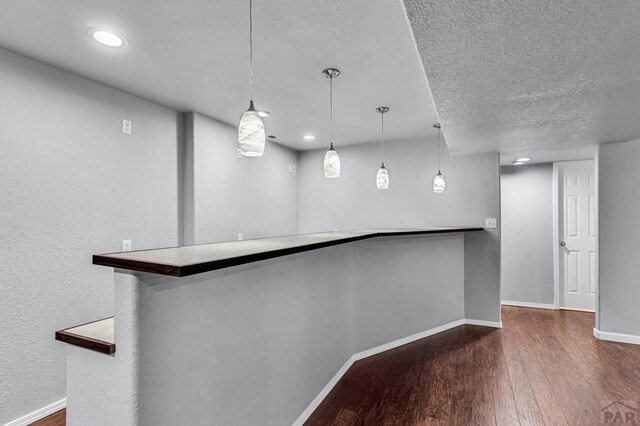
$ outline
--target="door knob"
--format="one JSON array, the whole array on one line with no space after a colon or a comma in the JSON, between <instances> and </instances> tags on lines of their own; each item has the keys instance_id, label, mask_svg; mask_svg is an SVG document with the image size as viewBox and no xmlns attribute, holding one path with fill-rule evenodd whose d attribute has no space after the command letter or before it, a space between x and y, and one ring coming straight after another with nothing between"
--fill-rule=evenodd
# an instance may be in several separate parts
<instances>
[{"instance_id":1,"label":"door knob","mask_svg":"<svg viewBox=\"0 0 640 426\"><path fill-rule=\"evenodd\" d=\"M566 242L565 241L561 241L560 244L560 246L564 247L566 246Z\"/></svg>"}]
</instances>

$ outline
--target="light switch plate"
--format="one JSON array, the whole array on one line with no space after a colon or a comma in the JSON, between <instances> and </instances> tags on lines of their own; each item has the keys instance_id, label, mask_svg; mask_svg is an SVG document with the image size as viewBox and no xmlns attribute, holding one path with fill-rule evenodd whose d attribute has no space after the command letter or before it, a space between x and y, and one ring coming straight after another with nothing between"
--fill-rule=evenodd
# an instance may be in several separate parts
<instances>
[{"instance_id":1,"label":"light switch plate","mask_svg":"<svg viewBox=\"0 0 640 426\"><path fill-rule=\"evenodd\" d=\"M485 228L490 229L496 229L497 227L497 219L495 218L486 218L485 221Z\"/></svg>"},{"instance_id":2,"label":"light switch plate","mask_svg":"<svg viewBox=\"0 0 640 426\"><path fill-rule=\"evenodd\" d=\"M242 241L243 239L243 235L242 233L238 233L238 241Z\"/></svg>"}]
</instances>

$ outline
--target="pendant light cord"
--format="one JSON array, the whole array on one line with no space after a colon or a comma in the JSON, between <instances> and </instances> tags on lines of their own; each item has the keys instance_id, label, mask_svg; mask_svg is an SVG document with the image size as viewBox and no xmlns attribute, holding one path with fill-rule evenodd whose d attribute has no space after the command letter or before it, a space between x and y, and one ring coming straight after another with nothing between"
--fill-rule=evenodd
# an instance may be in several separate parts
<instances>
[{"instance_id":1,"label":"pendant light cord","mask_svg":"<svg viewBox=\"0 0 640 426\"><path fill-rule=\"evenodd\" d=\"M440 175L441 171L441 128L439 125L438 130L438 164L439 170L438 172Z\"/></svg>"},{"instance_id":2,"label":"pendant light cord","mask_svg":"<svg viewBox=\"0 0 640 426\"><path fill-rule=\"evenodd\" d=\"M250 30L250 98L251 102L253 99L252 92L253 78L253 74L252 70L253 66L253 42L252 33L253 29L252 14L252 0L249 0L249 10L250 14L249 18Z\"/></svg>"},{"instance_id":3,"label":"pendant light cord","mask_svg":"<svg viewBox=\"0 0 640 426\"><path fill-rule=\"evenodd\" d=\"M381 115L381 161L383 165L384 163L384 112L382 112Z\"/></svg>"},{"instance_id":4,"label":"pendant light cord","mask_svg":"<svg viewBox=\"0 0 640 426\"><path fill-rule=\"evenodd\" d=\"M331 148L333 148L333 88L332 83L333 79L333 75L332 73L329 77L330 81L330 138Z\"/></svg>"}]
</instances>

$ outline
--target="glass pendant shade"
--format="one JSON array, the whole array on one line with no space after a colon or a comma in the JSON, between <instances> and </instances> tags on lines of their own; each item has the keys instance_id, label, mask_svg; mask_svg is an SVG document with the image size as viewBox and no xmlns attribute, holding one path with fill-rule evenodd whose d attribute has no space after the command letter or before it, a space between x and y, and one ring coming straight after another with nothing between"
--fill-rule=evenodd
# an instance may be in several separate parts
<instances>
[{"instance_id":1,"label":"glass pendant shade","mask_svg":"<svg viewBox=\"0 0 640 426\"><path fill-rule=\"evenodd\" d=\"M238 129L238 145L241 155L248 157L258 157L263 155L266 140L264 125L262 120L255 109L252 100L249 107L242 117Z\"/></svg>"},{"instance_id":2,"label":"glass pendant shade","mask_svg":"<svg viewBox=\"0 0 640 426\"><path fill-rule=\"evenodd\" d=\"M443 193L445 190L445 179L441 172L439 171L437 175L434 177L433 182L433 191L436 193Z\"/></svg>"},{"instance_id":3,"label":"glass pendant shade","mask_svg":"<svg viewBox=\"0 0 640 426\"><path fill-rule=\"evenodd\" d=\"M377 189L388 189L389 185L389 182L390 178L388 170L385 167L383 162L381 166L378 170L376 177L376 181Z\"/></svg>"},{"instance_id":4,"label":"glass pendant shade","mask_svg":"<svg viewBox=\"0 0 640 426\"><path fill-rule=\"evenodd\" d=\"M340 169L341 171L340 160L337 152L334 148L332 143L330 147L327 151L324 158L324 176L327 178L336 178L340 176Z\"/></svg>"}]
</instances>

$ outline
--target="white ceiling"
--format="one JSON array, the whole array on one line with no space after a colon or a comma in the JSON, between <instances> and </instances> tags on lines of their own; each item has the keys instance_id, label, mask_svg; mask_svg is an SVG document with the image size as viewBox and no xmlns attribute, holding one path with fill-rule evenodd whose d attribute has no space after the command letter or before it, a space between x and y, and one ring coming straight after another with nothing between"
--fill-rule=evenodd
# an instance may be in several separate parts
<instances>
[{"instance_id":1,"label":"white ceiling","mask_svg":"<svg viewBox=\"0 0 640 426\"><path fill-rule=\"evenodd\" d=\"M595 143L629 140L640 137L640 2L636 0L599 1L593 0L558 1L552 0L495 0L479 1L457 0L404 0L409 18L450 149L454 155L499 151L507 162L520 155L530 155L535 161L584 158L593 155Z\"/></svg>"},{"instance_id":2,"label":"white ceiling","mask_svg":"<svg viewBox=\"0 0 640 426\"><path fill-rule=\"evenodd\" d=\"M287 140L284 144L299 150L328 146L328 80L321 75L322 68L333 66L341 69L342 75L334 81L335 123L335 146L376 141L379 137L379 117L374 108L383 105L392 107L385 121L387 139L411 139L435 132L431 126L437 119L420 60L417 54L401 0L282 0L276 1L254 0L254 97L257 108L269 110L273 115L265 120L267 134L275 134ZM15 51L181 111L197 111L235 126L248 105L248 0L136 1L114 0L2 0L0 17L0 46ZM112 50L98 45L87 36L87 28L102 25L124 34L130 43L125 50ZM302 141L301 136L308 131L319 136L315 143Z\"/></svg>"}]
</instances>

